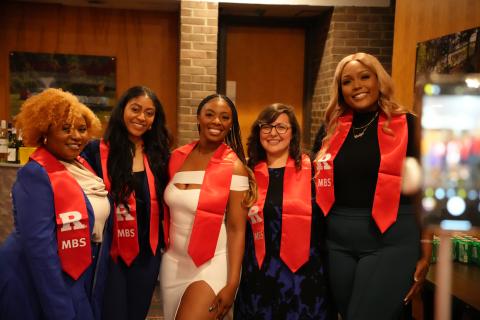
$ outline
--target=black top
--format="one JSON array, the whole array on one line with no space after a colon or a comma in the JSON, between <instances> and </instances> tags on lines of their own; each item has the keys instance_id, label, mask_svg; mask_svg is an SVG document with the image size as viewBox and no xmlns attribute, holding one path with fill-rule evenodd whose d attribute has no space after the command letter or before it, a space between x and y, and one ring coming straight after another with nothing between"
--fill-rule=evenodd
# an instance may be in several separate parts
<instances>
[{"instance_id":1,"label":"black top","mask_svg":"<svg viewBox=\"0 0 480 320\"><path fill-rule=\"evenodd\" d=\"M146 176L145 171L141 171L137 172L133 172L136 209L137 220L138 240L140 252L140 256L147 254L151 251L149 241L150 217L150 213L147 209L147 202L149 198L146 195L145 185L146 181Z\"/></svg>"},{"instance_id":2,"label":"black top","mask_svg":"<svg viewBox=\"0 0 480 320\"><path fill-rule=\"evenodd\" d=\"M376 111L365 113L354 113L352 126L343 144L334 160L334 175L335 197L335 204L341 206L360 208L372 208L380 162L380 152L377 131L379 116L367 128L363 136L355 139L353 135L353 127L359 128L367 124L375 115ZM415 128L414 128L416 117L411 114L407 114L408 136L407 152L406 156L413 157L416 155L415 146ZM401 195L400 204L410 204L412 201L411 196L407 196ZM354 130L357 133L362 130Z\"/></svg>"}]
</instances>

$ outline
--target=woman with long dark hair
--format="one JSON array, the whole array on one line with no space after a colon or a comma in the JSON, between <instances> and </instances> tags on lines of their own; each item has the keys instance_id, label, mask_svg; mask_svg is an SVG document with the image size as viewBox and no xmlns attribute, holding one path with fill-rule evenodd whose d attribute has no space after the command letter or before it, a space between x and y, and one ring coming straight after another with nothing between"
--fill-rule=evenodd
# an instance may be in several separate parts
<instances>
[{"instance_id":1,"label":"woman with long dark hair","mask_svg":"<svg viewBox=\"0 0 480 320\"><path fill-rule=\"evenodd\" d=\"M104 305L104 319L146 319L157 277L161 258L160 251L164 246L164 235L162 226L163 210L163 191L168 180L167 165L169 157L170 137L165 124L165 116L162 105L153 91L144 86L135 86L125 91L112 113L102 141L92 141L85 149L82 155L92 166L99 176L103 178L115 205L111 258Z\"/></svg>"},{"instance_id":2,"label":"woman with long dark hair","mask_svg":"<svg viewBox=\"0 0 480 320\"><path fill-rule=\"evenodd\" d=\"M244 249L244 240L247 209L254 200L255 194L253 180L249 179L241 139L237 113L233 102L224 95L215 94L207 97L200 102L197 111L199 140L181 147L173 151L169 166L171 180L165 191L165 201L170 210L170 245L163 257L161 269L161 283L163 298L165 320L203 319L222 319L231 308L240 279L240 272Z\"/></svg>"}]
</instances>

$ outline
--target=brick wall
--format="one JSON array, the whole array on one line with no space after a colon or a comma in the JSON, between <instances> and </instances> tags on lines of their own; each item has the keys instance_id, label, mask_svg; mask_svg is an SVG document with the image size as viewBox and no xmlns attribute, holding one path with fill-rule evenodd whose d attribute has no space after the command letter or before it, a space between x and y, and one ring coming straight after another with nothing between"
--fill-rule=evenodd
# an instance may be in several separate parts
<instances>
[{"instance_id":1,"label":"brick wall","mask_svg":"<svg viewBox=\"0 0 480 320\"><path fill-rule=\"evenodd\" d=\"M217 45L218 23L218 3L203 1L184 1L182 0L180 4L180 38L179 79L179 98L177 114L177 144L182 145L187 143L198 137L196 122L196 110L199 103L205 96L216 92L217 88Z\"/></svg>"},{"instance_id":2,"label":"brick wall","mask_svg":"<svg viewBox=\"0 0 480 320\"><path fill-rule=\"evenodd\" d=\"M377 57L389 73L391 72L391 63L393 39L394 15L394 8L352 7L336 7L324 17L317 27L318 38L322 38L327 33L325 43L321 51L317 52L317 60L319 64L316 68L317 72L312 100L310 141L312 142L323 118L324 109L327 105L329 100L331 83L337 63L346 55L360 51L369 53Z\"/></svg>"},{"instance_id":3,"label":"brick wall","mask_svg":"<svg viewBox=\"0 0 480 320\"><path fill-rule=\"evenodd\" d=\"M393 38L394 6L387 8L345 7L336 7L319 19L316 32L315 58L313 67L314 87L312 98L311 118L310 129L310 135L312 143L323 117L323 111L329 101L329 90L335 68L339 60L349 54L360 51L370 53L378 57L389 73L391 69L391 61ZM199 0L180 0L180 45L179 96L177 119L177 144L182 145L198 137L196 122L196 108L202 98L216 91L217 73L218 3Z\"/></svg>"}]
</instances>

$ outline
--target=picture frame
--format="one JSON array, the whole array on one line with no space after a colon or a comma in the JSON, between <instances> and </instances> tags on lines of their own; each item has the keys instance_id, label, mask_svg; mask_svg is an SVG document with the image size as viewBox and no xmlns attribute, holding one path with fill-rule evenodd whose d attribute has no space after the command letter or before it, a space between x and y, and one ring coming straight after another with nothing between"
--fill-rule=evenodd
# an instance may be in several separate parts
<instances>
[{"instance_id":1,"label":"picture frame","mask_svg":"<svg viewBox=\"0 0 480 320\"><path fill-rule=\"evenodd\" d=\"M12 119L19 111L22 103L31 96L51 87L60 88L77 96L80 101L92 109L103 123L107 122L111 111L115 103L116 95L116 58L109 56L79 55L73 54L23 52L10 52L9 57L10 85L10 115Z\"/></svg>"},{"instance_id":2,"label":"picture frame","mask_svg":"<svg viewBox=\"0 0 480 320\"><path fill-rule=\"evenodd\" d=\"M476 73L480 72L480 27L476 27L422 42L417 43L416 54L416 65L415 76L416 80L425 78L431 73L445 74L460 73Z\"/></svg>"}]
</instances>

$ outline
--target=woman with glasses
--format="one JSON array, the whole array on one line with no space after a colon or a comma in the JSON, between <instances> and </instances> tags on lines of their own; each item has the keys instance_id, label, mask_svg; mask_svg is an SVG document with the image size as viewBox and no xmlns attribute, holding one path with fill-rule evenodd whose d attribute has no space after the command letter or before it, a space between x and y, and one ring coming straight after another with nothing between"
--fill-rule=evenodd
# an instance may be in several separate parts
<instances>
[{"instance_id":1,"label":"woman with glasses","mask_svg":"<svg viewBox=\"0 0 480 320\"><path fill-rule=\"evenodd\" d=\"M277 103L269 106L262 111L252 126L248 144L249 167L254 170L258 191L257 203L249 209L249 224L247 228L245 253L243 262L241 282L234 309L236 319L327 319L326 283L321 259L323 247L321 243L322 225L322 217L314 199L311 164L308 156L302 153L300 148L301 136L300 129L292 107Z\"/></svg>"}]
</instances>

